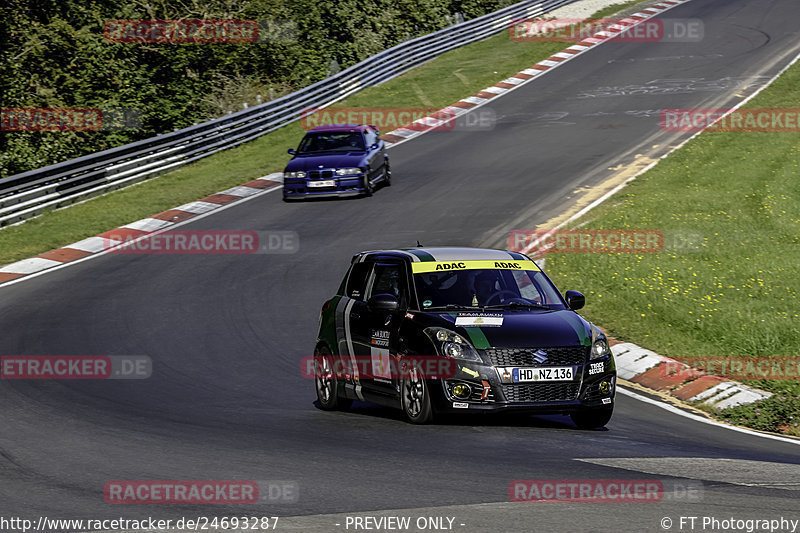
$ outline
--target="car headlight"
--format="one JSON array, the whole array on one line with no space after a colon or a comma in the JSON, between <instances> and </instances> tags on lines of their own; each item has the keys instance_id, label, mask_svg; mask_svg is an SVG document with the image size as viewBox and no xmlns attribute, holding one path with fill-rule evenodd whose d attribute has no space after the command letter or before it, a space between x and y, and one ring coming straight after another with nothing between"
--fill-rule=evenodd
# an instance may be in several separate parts
<instances>
[{"instance_id":1,"label":"car headlight","mask_svg":"<svg viewBox=\"0 0 800 533\"><path fill-rule=\"evenodd\" d=\"M601 358L611 354L610 346L604 334L598 329L592 325L592 344L590 358L592 360Z\"/></svg>"},{"instance_id":2,"label":"car headlight","mask_svg":"<svg viewBox=\"0 0 800 533\"><path fill-rule=\"evenodd\" d=\"M305 178L306 176L306 172L304 171L293 171L289 172L285 172L284 174L285 178Z\"/></svg>"},{"instance_id":3,"label":"car headlight","mask_svg":"<svg viewBox=\"0 0 800 533\"><path fill-rule=\"evenodd\" d=\"M445 328L435 327L428 327L424 331L433 342L439 354L447 357L478 362L482 362L480 357L470 342L460 335L452 331Z\"/></svg>"},{"instance_id":4,"label":"car headlight","mask_svg":"<svg viewBox=\"0 0 800 533\"><path fill-rule=\"evenodd\" d=\"M341 168L336 170L336 175L339 176L358 174L362 173L362 170L359 168Z\"/></svg>"}]
</instances>

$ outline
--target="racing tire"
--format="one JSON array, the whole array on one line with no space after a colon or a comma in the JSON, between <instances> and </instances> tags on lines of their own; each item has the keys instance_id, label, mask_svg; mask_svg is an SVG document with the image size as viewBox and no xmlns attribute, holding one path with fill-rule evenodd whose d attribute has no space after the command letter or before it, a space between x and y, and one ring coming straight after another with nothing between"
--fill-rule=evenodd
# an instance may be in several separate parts
<instances>
[{"instance_id":1,"label":"racing tire","mask_svg":"<svg viewBox=\"0 0 800 533\"><path fill-rule=\"evenodd\" d=\"M432 407L429 386L422 373L418 370L411 370L407 378L401 380L401 407L408 421L415 424L425 424L433 421L434 415Z\"/></svg>"},{"instance_id":2,"label":"racing tire","mask_svg":"<svg viewBox=\"0 0 800 533\"><path fill-rule=\"evenodd\" d=\"M604 426L610 421L613 412L613 408L601 407L603 408L592 408L574 412L570 414L572 420L579 429L589 429L600 428Z\"/></svg>"},{"instance_id":3,"label":"racing tire","mask_svg":"<svg viewBox=\"0 0 800 533\"><path fill-rule=\"evenodd\" d=\"M314 378L318 401L323 410L345 410L349 408L353 401L349 399L340 398L337 393L338 387L336 376L333 370L332 356L329 349L323 346L314 351L316 356L321 356L319 364L315 366L315 376Z\"/></svg>"},{"instance_id":4,"label":"racing tire","mask_svg":"<svg viewBox=\"0 0 800 533\"><path fill-rule=\"evenodd\" d=\"M384 178L383 180L386 187L387 187L391 186L391 171L389 161L390 160L386 159L385 164L384 174Z\"/></svg>"},{"instance_id":5,"label":"racing tire","mask_svg":"<svg viewBox=\"0 0 800 533\"><path fill-rule=\"evenodd\" d=\"M364 191L363 195L366 197L371 197L374 192L374 187L369 178L370 169L366 170L363 180L363 187Z\"/></svg>"}]
</instances>

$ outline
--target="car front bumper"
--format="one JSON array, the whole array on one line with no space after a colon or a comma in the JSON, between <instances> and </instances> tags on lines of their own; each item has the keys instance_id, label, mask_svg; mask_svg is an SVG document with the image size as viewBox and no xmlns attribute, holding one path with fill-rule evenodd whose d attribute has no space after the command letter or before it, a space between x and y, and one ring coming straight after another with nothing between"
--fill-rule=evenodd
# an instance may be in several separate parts
<instances>
[{"instance_id":1,"label":"car front bumper","mask_svg":"<svg viewBox=\"0 0 800 533\"><path fill-rule=\"evenodd\" d=\"M592 408L613 408L616 389L616 372L612 364L607 366L604 372L589 375L590 363L576 367L574 380L568 381L557 381L514 383L502 381L495 366L476 363L458 363L460 371L454 375L443 379L430 380L433 401L436 412L462 412L477 411L488 412L507 411L541 413L569 413ZM458 398L453 395L454 384L467 384L473 391L469 398Z\"/></svg>"},{"instance_id":2,"label":"car front bumper","mask_svg":"<svg viewBox=\"0 0 800 533\"><path fill-rule=\"evenodd\" d=\"M309 186L309 180L300 180L296 179L288 180L284 180L283 196L288 199L336 197L353 196L364 194L365 190L363 184L363 174L359 174L319 181L334 181L335 185L332 187L325 187L317 188Z\"/></svg>"}]
</instances>

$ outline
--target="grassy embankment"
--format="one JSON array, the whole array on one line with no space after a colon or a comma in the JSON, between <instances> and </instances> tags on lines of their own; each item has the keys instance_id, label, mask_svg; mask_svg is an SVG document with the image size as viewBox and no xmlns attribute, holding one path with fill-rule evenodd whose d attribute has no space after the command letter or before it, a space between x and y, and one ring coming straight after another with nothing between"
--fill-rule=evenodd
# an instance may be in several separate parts
<instances>
[{"instance_id":1,"label":"grassy embankment","mask_svg":"<svg viewBox=\"0 0 800 533\"><path fill-rule=\"evenodd\" d=\"M730 356L797 357L800 352L800 306L798 302L800 259L800 132L717 132L707 131L687 143L584 218L585 228L656 228L666 232L685 232L703 236L700 249L643 254L549 254L547 266L560 287L585 287L587 296L586 316L606 328L609 334L671 357L698 356L717 358ZM725 420L763 430L780 431L800 436L800 380L747 381L746 383L777 393L770 400L713 413ZM747 108L796 109L800 96L800 62L747 104Z\"/></svg>"}]
</instances>

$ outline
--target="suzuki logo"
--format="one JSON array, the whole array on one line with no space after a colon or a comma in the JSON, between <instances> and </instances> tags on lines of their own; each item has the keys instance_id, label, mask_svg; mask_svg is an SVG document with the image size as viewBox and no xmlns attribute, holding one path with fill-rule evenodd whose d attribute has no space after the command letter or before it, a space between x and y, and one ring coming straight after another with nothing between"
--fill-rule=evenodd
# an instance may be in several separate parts
<instances>
[{"instance_id":1,"label":"suzuki logo","mask_svg":"<svg viewBox=\"0 0 800 533\"><path fill-rule=\"evenodd\" d=\"M533 353L534 358L535 362L539 363L543 363L548 360L547 354L548 353L543 350L539 349Z\"/></svg>"}]
</instances>

